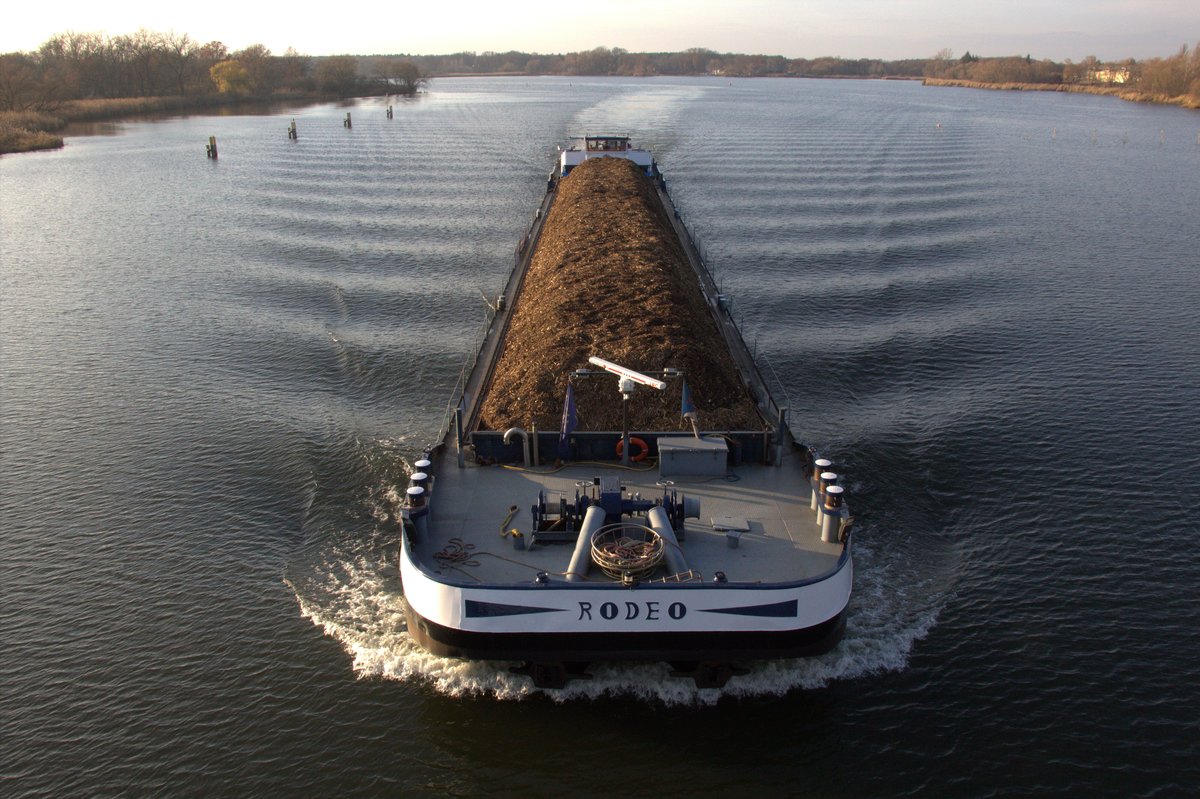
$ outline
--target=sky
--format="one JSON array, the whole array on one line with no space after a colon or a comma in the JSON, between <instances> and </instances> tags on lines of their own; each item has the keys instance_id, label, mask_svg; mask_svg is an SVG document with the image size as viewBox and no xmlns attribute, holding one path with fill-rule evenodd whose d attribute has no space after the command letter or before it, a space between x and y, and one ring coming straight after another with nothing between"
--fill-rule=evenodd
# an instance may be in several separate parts
<instances>
[{"instance_id":1,"label":"sky","mask_svg":"<svg viewBox=\"0 0 1200 799\"><path fill-rule=\"evenodd\" d=\"M563 53L602 46L656 52L702 47L720 52L759 53L808 58L823 56L894 59L928 57L948 48L956 57L966 51L985 56L1023 54L1060 61L1094 55L1103 60L1167 56L1200 41L1200 0L800 0L463 0L345 0L331 5L229 0L172 3L167 0L42 0L9 8L0 22L0 52L31 51L56 34L67 32L129 34L143 28L154 32L184 34L199 42L222 41L231 51L260 43L279 55L290 47L305 55L433 54L472 51Z\"/></svg>"}]
</instances>

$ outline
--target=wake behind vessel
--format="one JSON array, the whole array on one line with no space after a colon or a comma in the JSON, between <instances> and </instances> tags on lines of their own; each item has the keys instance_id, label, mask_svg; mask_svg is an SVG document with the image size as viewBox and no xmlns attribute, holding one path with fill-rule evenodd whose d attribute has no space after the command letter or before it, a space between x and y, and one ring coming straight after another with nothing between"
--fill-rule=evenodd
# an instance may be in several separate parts
<instances>
[{"instance_id":1,"label":"wake behind vessel","mask_svg":"<svg viewBox=\"0 0 1200 799\"><path fill-rule=\"evenodd\" d=\"M541 686L559 685L599 661L665 661L703 686L721 685L747 661L817 654L837 645L852 584L851 519L830 463L793 439L786 410L776 403L677 214L655 161L623 136L592 136L564 151L492 317L478 356L456 392L441 440L415 465L403 509L400 563L409 632L420 645L439 656L514 661Z\"/></svg>"}]
</instances>

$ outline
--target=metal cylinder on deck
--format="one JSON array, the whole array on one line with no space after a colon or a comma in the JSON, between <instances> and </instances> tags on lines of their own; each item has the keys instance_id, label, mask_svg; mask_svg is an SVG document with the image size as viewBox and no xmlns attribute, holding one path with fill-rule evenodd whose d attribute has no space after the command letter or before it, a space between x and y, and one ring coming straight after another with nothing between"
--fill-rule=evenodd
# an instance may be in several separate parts
<instances>
[{"instance_id":1,"label":"metal cylinder on deck","mask_svg":"<svg viewBox=\"0 0 1200 799\"><path fill-rule=\"evenodd\" d=\"M410 475L410 487L419 487L428 491L429 479L430 479L427 473L423 471L416 471Z\"/></svg>"},{"instance_id":2,"label":"metal cylinder on deck","mask_svg":"<svg viewBox=\"0 0 1200 799\"><path fill-rule=\"evenodd\" d=\"M661 537L665 544L664 558L668 572L672 575L679 575L689 572L688 565L666 510L661 506L655 506L648 511L647 516L653 530Z\"/></svg>"},{"instance_id":3,"label":"metal cylinder on deck","mask_svg":"<svg viewBox=\"0 0 1200 799\"><path fill-rule=\"evenodd\" d=\"M419 472L424 472L428 473L433 463L428 458L421 458L414 463L414 471Z\"/></svg>"},{"instance_id":4,"label":"metal cylinder on deck","mask_svg":"<svg viewBox=\"0 0 1200 799\"><path fill-rule=\"evenodd\" d=\"M428 534L429 510L425 497L425 489L420 486L410 486L406 492L406 512L418 536L425 538Z\"/></svg>"},{"instance_id":5,"label":"metal cylinder on deck","mask_svg":"<svg viewBox=\"0 0 1200 799\"><path fill-rule=\"evenodd\" d=\"M822 471L818 477L814 497L817 504L817 523L821 524L821 509L825 501L826 493L828 488L836 483L838 476L837 474L829 471Z\"/></svg>"},{"instance_id":6,"label":"metal cylinder on deck","mask_svg":"<svg viewBox=\"0 0 1200 799\"><path fill-rule=\"evenodd\" d=\"M586 510L582 524L576 543L565 577L568 582L577 582L585 579L591 563L591 547L592 539L605 523L605 512L599 505L590 505Z\"/></svg>"},{"instance_id":7,"label":"metal cylinder on deck","mask_svg":"<svg viewBox=\"0 0 1200 799\"><path fill-rule=\"evenodd\" d=\"M814 469L812 477L810 479L810 484L812 491L812 496L810 504L810 508L815 511L818 509L820 492L819 487L819 475L823 472L827 472L833 464L830 460L823 458L819 458L814 461Z\"/></svg>"},{"instance_id":8,"label":"metal cylinder on deck","mask_svg":"<svg viewBox=\"0 0 1200 799\"><path fill-rule=\"evenodd\" d=\"M825 490L825 494L820 513L821 533L822 540L829 543L837 543L843 514L843 497L844 487L836 485L828 485Z\"/></svg>"}]
</instances>

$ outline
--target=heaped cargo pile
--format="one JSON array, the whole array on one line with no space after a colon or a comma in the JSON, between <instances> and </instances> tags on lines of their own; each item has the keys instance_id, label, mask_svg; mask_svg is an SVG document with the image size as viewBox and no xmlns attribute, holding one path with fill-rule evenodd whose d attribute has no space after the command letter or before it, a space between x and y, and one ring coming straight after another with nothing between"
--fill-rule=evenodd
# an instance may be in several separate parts
<instances>
[{"instance_id":1,"label":"heaped cargo pile","mask_svg":"<svg viewBox=\"0 0 1200 799\"><path fill-rule=\"evenodd\" d=\"M506 338L481 410L479 429L502 430L512 426L558 429L570 372L589 367L588 357L595 355L635 370L655 372L673 366L684 373L704 430L761 430L764 426L727 352L726 345L706 305L696 277L648 179L627 159L588 159L562 180L515 306ZM615 375L570 378L574 385L580 430L621 430L621 402ZM628 407L630 429L647 431L691 430L680 414L681 380L669 380L665 392L639 386Z\"/></svg>"}]
</instances>

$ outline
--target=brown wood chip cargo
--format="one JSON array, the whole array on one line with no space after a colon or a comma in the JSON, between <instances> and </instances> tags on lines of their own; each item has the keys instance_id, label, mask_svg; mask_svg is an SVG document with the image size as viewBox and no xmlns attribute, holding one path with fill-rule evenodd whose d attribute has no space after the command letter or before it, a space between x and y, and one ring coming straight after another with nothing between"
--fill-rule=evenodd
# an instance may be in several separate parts
<instances>
[{"instance_id":1,"label":"brown wood chip cargo","mask_svg":"<svg viewBox=\"0 0 1200 799\"><path fill-rule=\"evenodd\" d=\"M531 262L481 408L479 429L502 430L512 426L557 429L570 372L588 366L587 357L596 355L643 372L675 367L686 375L704 430L760 430L765 427L732 361L680 243L650 181L627 159L588 159L562 180ZM621 430L620 401L615 378L608 376L574 381L580 430ZM664 392L640 388L629 405L629 423L632 430L665 431L690 429L680 416L680 384L672 380Z\"/></svg>"}]
</instances>

